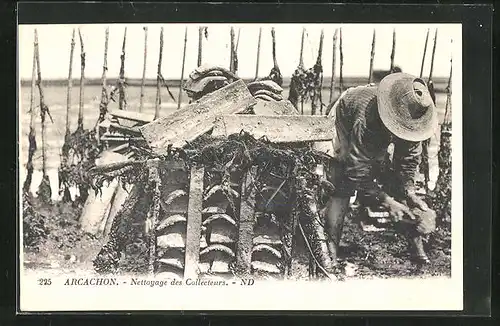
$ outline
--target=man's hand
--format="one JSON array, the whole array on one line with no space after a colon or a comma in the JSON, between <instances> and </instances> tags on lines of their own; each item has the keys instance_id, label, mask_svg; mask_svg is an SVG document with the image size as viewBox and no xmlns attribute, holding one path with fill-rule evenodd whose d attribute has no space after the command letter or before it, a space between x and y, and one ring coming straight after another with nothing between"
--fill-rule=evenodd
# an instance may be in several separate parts
<instances>
[{"instance_id":1,"label":"man's hand","mask_svg":"<svg viewBox=\"0 0 500 326\"><path fill-rule=\"evenodd\" d=\"M397 201L390 197L388 197L383 201L382 205L385 209L386 208L391 218L396 222L398 222L402 220L405 216L406 215L410 217L411 219L415 219L409 208L405 205Z\"/></svg>"},{"instance_id":2,"label":"man's hand","mask_svg":"<svg viewBox=\"0 0 500 326\"><path fill-rule=\"evenodd\" d=\"M406 197L408 205L413 208L414 207L421 209L423 211L428 211L429 209L428 205L415 193L408 193Z\"/></svg>"}]
</instances>

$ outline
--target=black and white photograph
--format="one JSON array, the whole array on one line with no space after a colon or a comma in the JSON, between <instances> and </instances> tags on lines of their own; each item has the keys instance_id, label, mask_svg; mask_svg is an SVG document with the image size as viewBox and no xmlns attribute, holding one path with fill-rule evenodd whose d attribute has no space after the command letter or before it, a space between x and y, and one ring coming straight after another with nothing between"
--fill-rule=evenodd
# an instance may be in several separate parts
<instances>
[{"instance_id":1,"label":"black and white photograph","mask_svg":"<svg viewBox=\"0 0 500 326\"><path fill-rule=\"evenodd\" d=\"M22 311L135 310L461 310L463 302L462 165L462 34L461 24L357 23L262 23L244 24L210 23L146 23L18 25L19 106L18 110L20 217L20 303Z\"/></svg>"}]
</instances>

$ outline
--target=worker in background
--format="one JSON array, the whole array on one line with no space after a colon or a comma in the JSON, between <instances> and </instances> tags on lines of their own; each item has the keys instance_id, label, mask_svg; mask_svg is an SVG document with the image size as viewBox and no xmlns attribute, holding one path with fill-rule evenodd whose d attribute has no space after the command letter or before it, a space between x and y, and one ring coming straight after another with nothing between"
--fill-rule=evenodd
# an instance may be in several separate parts
<instances>
[{"instance_id":1,"label":"worker in background","mask_svg":"<svg viewBox=\"0 0 500 326\"><path fill-rule=\"evenodd\" d=\"M415 187L415 179L421 156L421 142L431 137L437 127L437 112L425 82L417 77L397 71L384 77L378 86L373 84L351 88L344 92L335 103L328 115L335 119L336 137L327 148L316 146L333 157L327 171L328 177L335 187L334 193L326 204L324 214L332 259L336 260L345 216L348 211L350 198L356 191L363 196L363 205L379 205L385 209L395 223L406 219L414 221L416 227L407 234L413 259L418 263L423 264L430 262L423 248L422 235L432 232L435 227L435 214L417 194ZM389 194L376 183L378 166L383 160L390 142L394 144L393 161L397 179L391 187L397 190Z\"/></svg>"}]
</instances>

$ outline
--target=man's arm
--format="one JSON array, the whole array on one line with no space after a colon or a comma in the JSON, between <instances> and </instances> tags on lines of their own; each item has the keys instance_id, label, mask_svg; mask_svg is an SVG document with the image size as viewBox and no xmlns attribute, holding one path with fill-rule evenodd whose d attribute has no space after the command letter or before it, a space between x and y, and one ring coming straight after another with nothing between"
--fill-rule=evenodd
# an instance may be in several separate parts
<instances>
[{"instance_id":1,"label":"man's arm","mask_svg":"<svg viewBox=\"0 0 500 326\"><path fill-rule=\"evenodd\" d=\"M393 156L395 171L399 177L404 194L415 193L415 181L418 167L421 161L422 147L421 142L410 142L398 139L394 141L394 156Z\"/></svg>"},{"instance_id":2,"label":"man's arm","mask_svg":"<svg viewBox=\"0 0 500 326\"><path fill-rule=\"evenodd\" d=\"M403 219L405 215L412 217L409 207L399 202L380 189L374 179L372 173L372 161L370 157L366 155L359 144L359 139L357 136L355 141L351 142L351 146L345 160L346 174L346 182L352 190L357 190L365 193L370 201L383 207L388 211L390 216L396 221Z\"/></svg>"},{"instance_id":3,"label":"man's arm","mask_svg":"<svg viewBox=\"0 0 500 326\"><path fill-rule=\"evenodd\" d=\"M421 142L409 142L401 140L395 141L394 158L395 171L398 175L401 181L402 191L406 199L408 205L419 208L425 211L429 209L427 205L416 193L415 181L418 167L421 161L422 147Z\"/></svg>"}]
</instances>

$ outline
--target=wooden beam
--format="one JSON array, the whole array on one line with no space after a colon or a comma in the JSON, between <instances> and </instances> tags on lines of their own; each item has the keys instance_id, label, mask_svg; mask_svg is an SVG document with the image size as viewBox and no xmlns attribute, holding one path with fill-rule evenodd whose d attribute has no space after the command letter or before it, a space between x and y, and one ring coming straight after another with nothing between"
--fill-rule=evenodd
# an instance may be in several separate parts
<instances>
[{"instance_id":1,"label":"wooden beam","mask_svg":"<svg viewBox=\"0 0 500 326\"><path fill-rule=\"evenodd\" d=\"M282 143L323 141L332 140L334 136L334 120L328 117L320 116L285 115L277 116L233 115L224 115L215 124L212 136L226 136L239 133L243 130L248 132L256 138L266 137L272 142Z\"/></svg>"},{"instance_id":2,"label":"wooden beam","mask_svg":"<svg viewBox=\"0 0 500 326\"><path fill-rule=\"evenodd\" d=\"M169 145L178 148L185 146L187 142L194 140L199 136L209 131L214 125L216 117L226 114L234 114L242 112L251 106L255 105L256 101L249 91L243 80L238 80L201 98L199 101L189 104L180 110L142 126L139 128L148 144L154 152L160 155L166 154Z\"/></svg>"},{"instance_id":3,"label":"wooden beam","mask_svg":"<svg viewBox=\"0 0 500 326\"><path fill-rule=\"evenodd\" d=\"M138 122L148 123L153 121L155 117L151 114L135 112L136 111L127 111L116 109L110 109L108 113L114 117L115 117L133 121Z\"/></svg>"},{"instance_id":4,"label":"wooden beam","mask_svg":"<svg viewBox=\"0 0 500 326\"><path fill-rule=\"evenodd\" d=\"M255 197L256 191L255 185L253 184L256 177L256 167L254 166L247 173L244 178L242 186L240 211L239 226L239 234L236 251L236 267L239 272L244 275L249 275L251 272L251 263L253 242L255 214L255 204L256 202Z\"/></svg>"},{"instance_id":5,"label":"wooden beam","mask_svg":"<svg viewBox=\"0 0 500 326\"><path fill-rule=\"evenodd\" d=\"M260 99L257 99L257 104L253 107L253 111L255 115L298 115L299 113L297 110L289 100L275 101L268 101Z\"/></svg>"},{"instance_id":6,"label":"wooden beam","mask_svg":"<svg viewBox=\"0 0 500 326\"><path fill-rule=\"evenodd\" d=\"M204 167L193 167L191 170L189 195L188 212L186 234L185 261L184 278L197 278L199 267L198 269L200 250L200 244L202 220L203 183L204 171Z\"/></svg>"},{"instance_id":7,"label":"wooden beam","mask_svg":"<svg viewBox=\"0 0 500 326\"><path fill-rule=\"evenodd\" d=\"M126 133L124 134L131 133L129 134L139 135L141 134L137 127L130 127L124 126L114 123L110 123L109 129L112 131L117 130L115 131Z\"/></svg>"}]
</instances>

